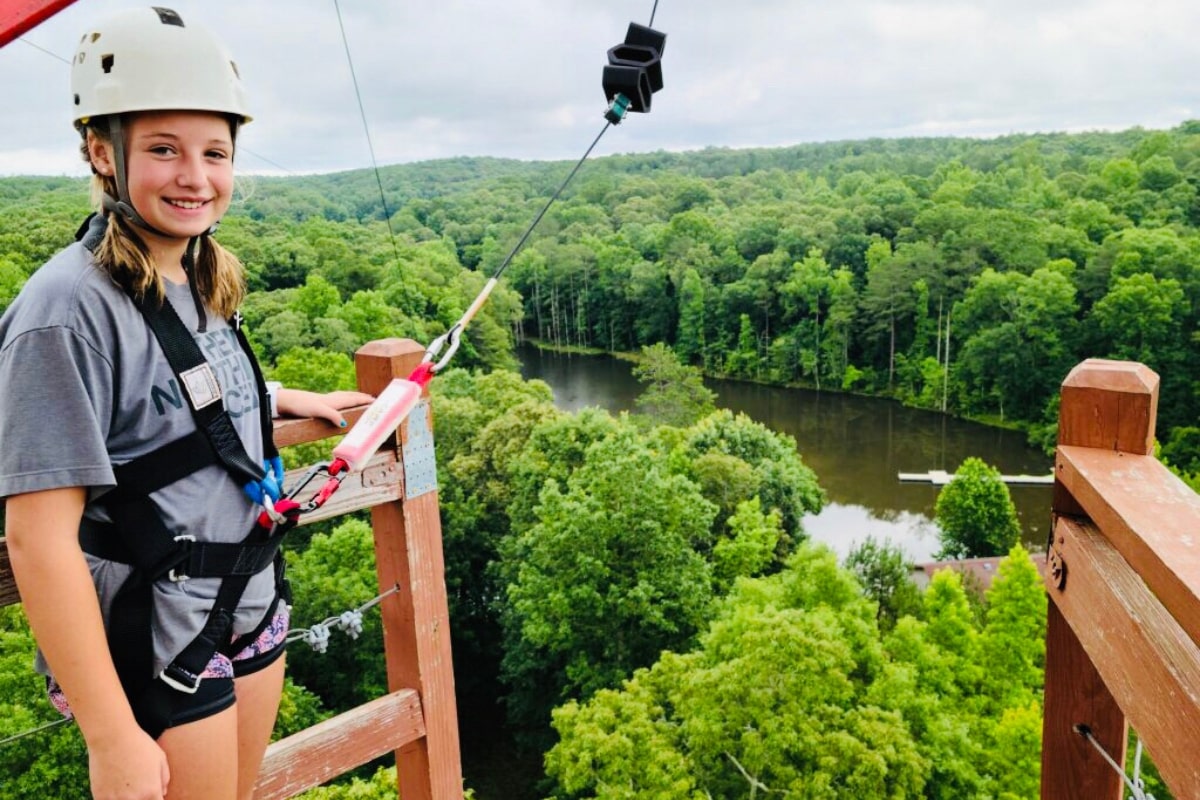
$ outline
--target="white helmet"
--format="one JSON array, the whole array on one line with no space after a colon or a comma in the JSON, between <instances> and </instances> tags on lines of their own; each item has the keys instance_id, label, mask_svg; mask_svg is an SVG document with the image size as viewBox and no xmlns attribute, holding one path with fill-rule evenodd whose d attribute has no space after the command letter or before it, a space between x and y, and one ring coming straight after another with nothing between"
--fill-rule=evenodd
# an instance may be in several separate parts
<instances>
[{"instance_id":1,"label":"white helmet","mask_svg":"<svg viewBox=\"0 0 1200 800\"><path fill-rule=\"evenodd\" d=\"M83 36L72 63L73 120L78 128L94 117L149 110L188 110L211 111L239 117L242 123L249 121L245 90L235 62L217 39L204 27L185 23L178 13L165 7L131 9L112 15L92 26Z\"/></svg>"}]
</instances>

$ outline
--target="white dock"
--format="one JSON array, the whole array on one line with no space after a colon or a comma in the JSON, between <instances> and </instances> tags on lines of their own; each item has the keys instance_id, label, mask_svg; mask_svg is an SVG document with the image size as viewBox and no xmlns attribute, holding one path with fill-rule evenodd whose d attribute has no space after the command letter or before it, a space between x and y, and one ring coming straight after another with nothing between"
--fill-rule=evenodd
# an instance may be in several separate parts
<instances>
[{"instance_id":1,"label":"white dock","mask_svg":"<svg viewBox=\"0 0 1200 800\"><path fill-rule=\"evenodd\" d=\"M926 473L898 473L899 481L907 483L929 483L936 486L944 486L954 479L954 474L941 470L932 470ZM1008 485L1049 485L1054 483L1054 474L1050 473L1045 475L1001 475L1001 480Z\"/></svg>"}]
</instances>

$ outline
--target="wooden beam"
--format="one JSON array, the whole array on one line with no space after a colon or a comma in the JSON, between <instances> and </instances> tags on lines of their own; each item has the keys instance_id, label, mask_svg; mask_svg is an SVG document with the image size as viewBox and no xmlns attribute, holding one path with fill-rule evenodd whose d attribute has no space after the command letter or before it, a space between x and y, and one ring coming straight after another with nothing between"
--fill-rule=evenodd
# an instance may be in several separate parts
<instances>
[{"instance_id":1,"label":"wooden beam","mask_svg":"<svg viewBox=\"0 0 1200 800\"><path fill-rule=\"evenodd\" d=\"M1143 455L1152 453L1155 426L1159 380L1158 375L1140 363L1089 359L1076 366L1064 380L1060 393L1061 398L1057 444L1112 450ZM1056 480L1053 492L1054 512L1079 516L1084 514L1064 485Z\"/></svg>"},{"instance_id":2,"label":"wooden beam","mask_svg":"<svg viewBox=\"0 0 1200 800\"><path fill-rule=\"evenodd\" d=\"M361 470L347 475L340 487L320 509L302 516L301 525L309 524L388 502L398 501L403 495L402 473L396 450L381 450L374 455ZM296 498L298 502L304 502L323 484L327 476L318 475ZM287 471L285 475L285 486L292 487L308 473L308 468Z\"/></svg>"},{"instance_id":3,"label":"wooden beam","mask_svg":"<svg viewBox=\"0 0 1200 800\"><path fill-rule=\"evenodd\" d=\"M1122 800L1123 784L1120 778L1074 727L1085 723L1117 763L1123 763L1127 738L1125 718L1084 648L1055 603L1049 602L1047 612L1047 652L1053 651L1055 674L1051 680L1049 663L1044 698L1043 738L1044 744L1040 797L1044 800ZM1047 749L1053 755L1046 757Z\"/></svg>"},{"instance_id":4,"label":"wooden beam","mask_svg":"<svg viewBox=\"0 0 1200 800\"><path fill-rule=\"evenodd\" d=\"M1097 755L1073 729L1075 724L1086 724L1099 742L1103 743L1119 764L1123 764L1127 727L1121 707L1105 685L1075 630L1060 617L1053 592L1050 598L1046 647L1041 800L1122 800L1122 785L1113 772L1097 768ZM1075 446L1146 455L1152 447L1159 377L1139 363L1089 359L1074 367L1062 384L1057 449ZM1085 512L1056 469L1052 505L1055 521L1065 515L1081 516ZM1047 580L1058 581L1062 559L1052 538L1048 554Z\"/></svg>"},{"instance_id":5,"label":"wooden beam","mask_svg":"<svg viewBox=\"0 0 1200 800\"><path fill-rule=\"evenodd\" d=\"M277 448L317 441L346 434L361 416L368 406L360 406L342 411L348 423L348 429L342 429L323 419L307 418L280 418L275 420L273 436Z\"/></svg>"},{"instance_id":6,"label":"wooden beam","mask_svg":"<svg viewBox=\"0 0 1200 800\"><path fill-rule=\"evenodd\" d=\"M1166 783L1176 797L1200 798L1200 760L1195 757L1194 737L1200 726L1200 652L1189 636L1095 524L1063 518L1056 523L1055 544L1067 567L1064 588L1057 588L1051 575L1046 579L1053 604L1074 633L1107 688L1145 744ZM1100 740L1111 755L1124 750L1124 735ZM1044 783L1042 797L1104 797L1108 795L1083 792L1079 794L1047 793ZM1115 774L1108 765L1092 764L1080 777L1086 780L1103 770ZM1059 716L1054 723L1062 725L1084 723L1097 730L1081 712L1075 721ZM1048 721L1051 688L1048 684L1046 697Z\"/></svg>"},{"instance_id":7,"label":"wooden beam","mask_svg":"<svg viewBox=\"0 0 1200 800\"><path fill-rule=\"evenodd\" d=\"M425 731L421 706L416 690L406 689L379 698L270 745L266 754L254 792L254 800L281 800L322 784L352 769L424 736Z\"/></svg>"},{"instance_id":8,"label":"wooden beam","mask_svg":"<svg viewBox=\"0 0 1200 800\"><path fill-rule=\"evenodd\" d=\"M1187 633L1196 645L1200 645L1200 497L1153 456L1060 445L1056 457L1056 475L1085 512Z\"/></svg>"},{"instance_id":9,"label":"wooden beam","mask_svg":"<svg viewBox=\"0 0 1200 800\"><path fill-rule=\"evenodd\" d=\"M1141 363L1100 359L1087 359L1072 370L1062 383L1058 443L1146 455L1153 452L1159 384L1159 376Z\"/></svg>"},{"instance_id":10,"label":"wooden beam","mask_svg":"<svg viewBox=\"0 0 1200 800\"><path fill-rule=\"evenodd\" d=\"M399 790L404 800L450 800L462 797L462 776L441 531L436 488L421 494L371 508L379 586L383 589L398 585L401 590L381 603L389 688L414 687L420 690L427 735L397 750ZM355 354L359 389L376 395L393 379L407 377L420 361L424 351L417 343L406 340L383 340L367 344ZM431 416L414 412L401 428L401 442L422 441L432 445ZM413 464L404 463L405 472L416 469ZM425 426L420 430L410 429L416 423ZM406 474L405 483L415 476Z\"/></svg>"}]
</instances>

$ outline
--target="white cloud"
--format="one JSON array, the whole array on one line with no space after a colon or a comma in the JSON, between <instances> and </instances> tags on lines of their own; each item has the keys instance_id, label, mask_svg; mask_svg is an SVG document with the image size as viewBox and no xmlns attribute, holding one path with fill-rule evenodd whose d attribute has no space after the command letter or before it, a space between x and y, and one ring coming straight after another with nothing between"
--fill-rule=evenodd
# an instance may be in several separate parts
<instances>
[{"instance_id":1,"label":"white cloud","mask_svg":"<svg viewBox=\"0 0 1200 800\"><path fill-rule=\"evenodd\" d=\"M1172 126L1200 109L1200 52L1191 41L1200 24L1200 4L1190 0L916 0L745 0L660 0L655 26L669 33L664 60L665 90L654 98L652 115L634 115L608 135L597 153L718 146L780 146L807 141L903 135L990 135L1019 131ZM603 123L600 77L607 49L622 40L628 21L647 22L650 0L513 0L501 3L461 0L415 3L339 0L377 156L381 164L462 155L557 159L577 158ZM252 88L256 119L245 131L240 168L278 171L274 163L296 172L350 169L369 165L368 150L332 0L181 0L174 5L186 18L200 19L227 39ZM6 112L0 131L0 173L78 171L67 111L67 65L19 41L0 51L0 105ZM68 60L79 32L93 19L130 4L129 0L81 0L27 35L27 40Z\"/></svg>"}]
</instances>

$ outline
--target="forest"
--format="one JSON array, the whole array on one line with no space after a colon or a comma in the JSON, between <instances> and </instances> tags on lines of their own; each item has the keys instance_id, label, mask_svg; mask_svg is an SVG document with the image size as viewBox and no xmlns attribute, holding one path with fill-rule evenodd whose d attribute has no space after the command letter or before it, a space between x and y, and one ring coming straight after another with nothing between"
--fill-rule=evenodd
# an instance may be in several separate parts
<instances>
[{"instance_id":1,"label":"forest","mask_svg":"<svg viewBox=\"0 0 1200 800\"><path fill-rule=\"evenodd\" d=\"M1162 376L1158 431L1163 459L1195 487L1200 485L1200 347L1200 121L1169 130L844 142L784 148L611 156L590 161L523 250L470 330L452 370L433 383L439 481L466 782L476 798L747 797L785 792L806 797L1033 798L1039 771L1045 596L1029 555L1000 531L985 546L1009 555L986 593L946 571L918 594L900 552L868 543L845 564L806 540L800 519L825 499L794 440L706 402L699 374L871 394L1025 430L1043 447L1054 443L1057 389L1069 368L1087 356L1141 360ZM365 341L396 335L428 342L456 320L569 169L569 165L468 158L383 168L383 199L372 172L248 179L217 237L244 260L251 292L241 310L269 378L316 390L353 386L352 352ZM89 209L85 183L67 178L0 178L0 311L9 304L29 274L69 240ZM513 373L516 338L554 347L641 353L646 393L632 415L558 411L546 386ZM363 518L299 529L288 547L298 620L319 620L374 596L372 538ZM379 694L385 686L378 619L369 616L363 637L318 654L293 645L280 735ZM0 748L0 797L82 797L87 760L74 729L61 726ZM54 719L30 663L33 645L17 606L0 611L0 739ZM312 791L312 798L388 797L388 771L364 770L353 783ZM293 448L292 467L323 458L326 445Z\"/></svg>"}]
</instances>

